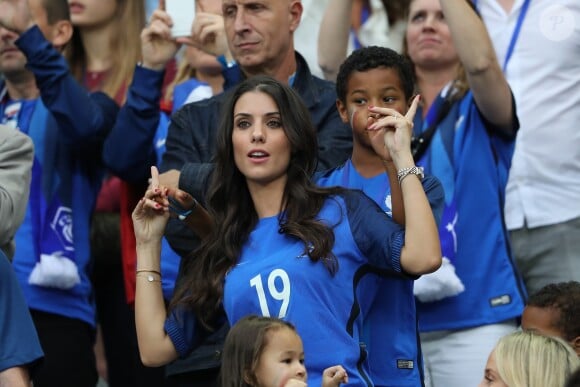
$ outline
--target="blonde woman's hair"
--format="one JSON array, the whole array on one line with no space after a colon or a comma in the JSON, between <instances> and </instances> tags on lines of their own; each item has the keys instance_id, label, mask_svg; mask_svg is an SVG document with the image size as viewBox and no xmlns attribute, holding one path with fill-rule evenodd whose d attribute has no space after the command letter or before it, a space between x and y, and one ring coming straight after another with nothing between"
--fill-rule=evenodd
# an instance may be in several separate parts
<instances>
[{"instance_id":1,"label":"blonde woman's hair","mask_svg":"<svg viewBox=\"0 0 580 387\"><path fill-rule=\"evenodd\" d=\"M165 101L173 101L173 92L176 86L183 82L196 77L197 73L196 69L190 65L185 55L184 55L180 62L175 76L172 82L167 86L164 98Z\"/></svg>"},{"instance_id":2,"label":"blonde woman's hair","mask_svg":"<svg viewBox=\"0 0 580 387\"><path fill-rule=\"evenodd\" d=\"M554 337L545 336L532 332L515 332L500 339L495 349L495 360L500 377L509 387L539 387L564 386L567 379L580 365L580 360L572 348L564 340Z\"/></svg>"},{"instance_id":3,"label":"blonde woman's hair","mask_svg":"<svg viewBox=\"0 0 580 387\"><path fill-rule=\"evenodd\" d=\"M118 11L115 16L116 33L110 43L110 52L111 66L109 73L100 89L114 99L118 97L119 92L131 82L135 66L141 59L141 47L140 34L145 25L145 6L143 0L116 0L118 5ZM79 82L84 82L83 77L86 70L86 54L82 42L79 29L75 27L73 38L65 53L69 63L72 73Z\"/></svg>"}]
</instances>

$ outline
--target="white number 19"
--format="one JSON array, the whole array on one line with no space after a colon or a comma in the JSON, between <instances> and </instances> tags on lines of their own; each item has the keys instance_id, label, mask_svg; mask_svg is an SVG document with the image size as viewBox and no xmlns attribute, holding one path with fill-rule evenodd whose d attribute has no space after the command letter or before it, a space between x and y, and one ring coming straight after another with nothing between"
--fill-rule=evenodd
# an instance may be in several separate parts
<instances>
[{"instance_id":1,"label":"white number 19","mask_svg":"<svg viewBox=\"0 0 580 387\"><path fill-rule=\"evenodd\" d=\"M280 318L284 318L286 315L290 298L290 280L288 275L283 269L274 269L268 277L268 289L270 296L274 299L282 302L278 316ZM266 296L261 275L258 275L250 280L250 285L256 288L257 293L261 310L263 316L271 316L266 299ZM276 286L276 281L278 278L281 280L282 286L280 291Z\"/></svg>"}]
</instances>

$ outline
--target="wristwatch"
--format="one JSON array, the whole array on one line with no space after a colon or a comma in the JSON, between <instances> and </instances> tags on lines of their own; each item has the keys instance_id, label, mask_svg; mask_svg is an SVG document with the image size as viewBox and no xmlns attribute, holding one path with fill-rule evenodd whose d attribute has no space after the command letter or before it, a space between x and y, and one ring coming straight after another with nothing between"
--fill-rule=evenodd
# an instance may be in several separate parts
<instances>
[{"instance_id":1,"label":"wristwatch","mask_svg":"<svg viewBox=\"0 0 580 387\"><path fill-rule=\"evenodd\" d=\"M402 181L402 180L409 175L413 174L416 175L421 181L424 177L424 172L423 167L413 166L414 167L404 168L397 171L397 176L399 183L400 185Z\"/></svg>"}]
</instances>

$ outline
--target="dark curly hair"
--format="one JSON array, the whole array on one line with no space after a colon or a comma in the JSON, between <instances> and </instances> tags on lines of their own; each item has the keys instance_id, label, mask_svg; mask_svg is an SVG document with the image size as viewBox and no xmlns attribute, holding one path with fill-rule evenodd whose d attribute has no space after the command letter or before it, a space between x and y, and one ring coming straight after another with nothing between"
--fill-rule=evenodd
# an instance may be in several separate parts
<instances>
[{"instance_id":1,"label":"dark curly hair","mask_svg":"<svg viewBox=\"0 0 580 387\"><path fill-rule=\"evenodd\" d=\"M527 305L542 308L554 308L560 312L559 320L553 322L555 328L562 332L566 340L571 341L580 336L580 282L573 281L549 284L539 290L528 299Z\"/></svg>"},{"instance_id":2,"label":"dark curly hair","mask_svg":"<svg viewBox=\"0 0 580 387\"><path fill-rule=\"evenodd\" d=\"M415 78L411 64L406 57L389 48L374 46L369 46L353 51L341 65L337 76L336 85L337 97L341 102L346 103L347 85L350 77L353 72L363 72L382 67L396 70L398 73L401 87L404 92L406 100L409 100L413 94L414 90Z\"/></svg>"}]
</instances>

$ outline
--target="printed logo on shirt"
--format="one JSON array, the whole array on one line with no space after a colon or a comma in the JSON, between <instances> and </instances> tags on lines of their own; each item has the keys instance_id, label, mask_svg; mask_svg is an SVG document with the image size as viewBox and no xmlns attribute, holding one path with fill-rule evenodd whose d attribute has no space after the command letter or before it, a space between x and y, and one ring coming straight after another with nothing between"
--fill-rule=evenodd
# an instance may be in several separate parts
<instances>
[{"instance_id":1,"label":"printed logo on shirt","mask_svg":"<svg viewBox=\"0 0 580 387\"><path fill-rule=\"evenodd\" d=\"M493 307L501 306L510 304L512 301L511 297L508 295L504 295L490 299L490 306Z\"/></svg>"},{"instance_id":2,"label":"printed logo on shirt","mask_svg":"<svg viewBox=\"0 0 580 387\"><path fill-rule=\"evenodd\" d=\"M412 360L397 359L397 368L400 369L413 369L414 367L414 361Z\"/></svg>"},{"instance_id":3,"label":"printed logo on shirt","mask_svg":"<svg viewBox=\"0 0 580 387\"><path fill-rule=\"evenodd\" d=\"M58 208L50 225L63 245L65 250L70 251L74 251L74 245L72 223L72 211L70 208L62 206Z\"/></svg>"}]
</instances>

